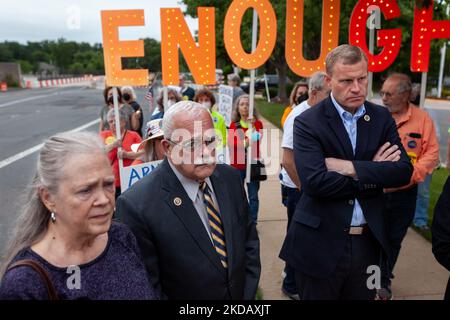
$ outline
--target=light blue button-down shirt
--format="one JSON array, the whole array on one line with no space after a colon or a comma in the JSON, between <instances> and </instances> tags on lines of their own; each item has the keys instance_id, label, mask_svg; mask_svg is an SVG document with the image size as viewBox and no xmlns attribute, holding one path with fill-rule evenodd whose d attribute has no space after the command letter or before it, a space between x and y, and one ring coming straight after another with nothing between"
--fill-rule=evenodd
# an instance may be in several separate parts
<instances>
[{"instance_id":1,"label":"light blue button-down shirt","mask_svg":"<svg viewBox=\"0 0 450 320\"><path fill-rule=\"evenodd\" d=\"M337 102L331 93L331 98L334 105L340 116L350 139L352 145L353 153L355 153L357 137L357 123L358 119L362 117L366 112L365 106L363 105L359 107L354 115L347 111L342 108ZM355 199L352 219L351 226L358 226L366 223L361 207L357 199Z\"/></svg>"}]
</instances>

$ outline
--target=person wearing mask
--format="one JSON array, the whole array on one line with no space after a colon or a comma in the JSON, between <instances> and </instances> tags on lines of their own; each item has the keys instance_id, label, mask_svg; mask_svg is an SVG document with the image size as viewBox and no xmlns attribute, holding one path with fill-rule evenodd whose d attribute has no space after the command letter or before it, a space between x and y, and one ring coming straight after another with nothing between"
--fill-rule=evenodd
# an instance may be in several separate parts
<instances>
[{"instance_id":1,"label":"person wearing mask","mask_svg":"<svg viewBox=\"0 0 450 320\"><path fill-rule=\"evenodd\" d=\"M123 101L127 104L133 108L134 112L133 116L137 119L135 119L139 124L136 130L132 130L136 132L142 137L143 116L143 112L141 107L137 101L136 102L137 97L133 88L133 87L129 86L125 86L121 88Z\"/></svg>"},{"instance_id":2,"label":"person wearing mask","mask_svg":"<svg viewBox=\"0 0 450 320\"><path fill-rule=\"evenodd\" d=\"M45 141L39 153L36 173L28 188L27 201L23 207L16 223L13 235L6 249L4 259L0 269L0 300L130 300L157 299L158 297L150 282L135 238L127 226L113 220L115 205L114 176L102 143L97 134L85 132L66 132L54 135Z\"/></svg>"},{"instance_id":3,"label":"person wearing mask","mask_svg":"<svg viewBox=\"0 0 450 320\"><path fill-rule=\"evenodd\" d=\"M106 87L103 92L104 102L105 100L105 106L101 109L100 114L100 119L99 132L110 130L109 124L107 116L108 112L112 109L114 109L113 91L113 87ZM126 120L125 128L128 130L137 130L139 127L139 121L135 115L135 112L132 107L127 104L123 102L123 97L120 88L117 88L119 109L122 110L125 115L125 122Z\"/></svg>"},{"instance_id":4,"label":"person wearing mask","mask_svg":"<svg viewBox=\"0 0 450 320\"><path fill-rule=\"evenodd\" d=\"M305 82L297 82L291 92L290 99L290 105L286 107L283 113L281 120L281 128L284 128L284 124L286 119L293 109L304 101L305 101L309 98L308 93L309 88L307 83Z\"/></svg>"},{"instance_id":5,"label":"person wearing mask","mask_svg":"<svg viewBox=\"0 0 450 320\"><path fill-rule=\"evenodd\" d=\"M309 85L308 100L301 102L288 116L284 123L282 145L282 160L281 181L282 195L285 195L288 221L287 230L291 223L294 212L301 195L301 187L295 165L293 146L293 139L294 121L296 117L313 106L317 104L329 96L330 90L327 83L325 81L326 73L322 72L318 72L313 74L309 80ZM295 281L295 270L286 263L284 271L285 277L282 286L282 291L285 295L294 300L299 300L298 292Z\"/></svg>"},{"instance_id":6,"label":"person wearing mask","mask_svg":"<svg viewBox=\"0 0 450 320\"><path fill-rule=\"evenodd\" d=\"M126 115L121 108L119 111L120 126L121 136L121 140L117 139L117 135L115 121L115 113L113 108L107 114L110 130L100 132L100 136L105 144L105 150L107 153L115 176L116 198L121 194L121 186L119 168L119 158L123 160L123 166L125 167L130 166L135 159L141 157L144 151L133 152L130 146L136 143L140 143L142 139L140 137L136 132L126 129ZM118 147L123 147L119 152Z\"/></svg>"},{"instance_id":7,"label":"person wearing mask","mask_svg":"<svg viewBox=\"0 0 450 320\"><path fill-rule=\"evenodd\" d=\"M409 227L413 221L416 207L418 183L423 182L427 175L431 174L439 162L439 146L433 121L427 112L410 104L410 97L412 88L409 76L399 73L392 73L385 81L380 92L383 104L388 109L395 121L400 138L414 168L413 174L409 182L399 188L385 189L385 202L388 212L387 218L388 236L391 248L389 255L382 261L381 268L382 275L381 282L381 289L377 291L379 298L383 300L392 300L391 280L393 276L393 271L401 248L401 244Z\"/></svg>"},{"instance_id":8,"label":"person wearing mask","mask_svg":"<svg viewBox=\"0 0 450 320\"><path fill-rule=\"evenodd\" d=\"M164 93L162 90L157 101L158 110L159 112L151 117L151 120L162 119L164 115L165 110L164 109ZM167 107L168 109L172 106L183 99L181 97L180 95L176 90L172 89L168 89L168 103Z\"/></svg>"},{"instance_id":9,"label":"person wearing mask","mask_svg":"<svg viewBox=\"0 0 450 320\"><path fill-rule=\"evenodd\" d=\"M218 148L225 148L227 141L227 129L225 121L222 115L213 109L216 103L216 100L213 94L210 90L206 89L200 89L196 94L194 98L194 102L201 104L211 112L214 127L216 131L216 136L218 139Z\"/></svg>"},{"instance_id":10,"label":"person wearing mask","mask_svg":"<svg viewBox=\"0 0 450 320\"><path fill-rule=\"evenodd\" d=\"M229 131L227 144L230 152L230 164L240 172L243 182L246 178L247 166L247 152L251 152L252 163L260 159L260 145L262 134L263 125L259 118L258 112L254 108L253 118L249 118L249 109L250 97L245 94L238 97L236 100L232 115L232 120ZM260 181L253 180L247 183L247 187L250 209L250 215L254 222L257 222L259 206L259 199L258 194L260 186ZM248 129L252 127L252 137L248 135Z\"/></svg>"}]
</instances>

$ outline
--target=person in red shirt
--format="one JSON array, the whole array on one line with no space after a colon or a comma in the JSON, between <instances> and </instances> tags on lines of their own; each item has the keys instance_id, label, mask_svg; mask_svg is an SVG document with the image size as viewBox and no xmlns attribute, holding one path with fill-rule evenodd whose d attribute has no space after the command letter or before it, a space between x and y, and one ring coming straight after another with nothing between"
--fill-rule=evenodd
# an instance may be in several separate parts
<instances>
[{"instance_id":1,"label":"person in red shirt","mask_svg":"<svg viewBox=\"0 0 450 320\"><path fill-rule=\"evenodd\" d=\"M230 163L232 166L240 171L242 179L244 180L246 175L247 151L249 146L251 145L251 155L252 159L256 160L260 159L260 144L263 126L256 109L254 109L253 118L249 119L249 105L250 99L248 95L241 95L236 100L232 116L228 137L228 145L230 152ZM258 214L259 204L258 192L260 187L260 181L250 181L247 186L250 210L250 214L253 220L256 224ZM248 129L252 124L252 136L249 138Z\"/></svg>"},{"instance_id":2,"label":"person in red shirt","mask_svg":"<svg viewBox=\"0 0 450 320\"><path fill-rule=\"evenodd\" d=\"M142 139L136 132L125 129L126 125L126 114L121 110L119 110L120 127L122 140L118 140L116 136L115 113L113 108L108 112L107 117L110 128L110 130L100 132L100 136L103 140L105 145L105 149L108 153L108 157L112 166L115 177L116 198L120 195L121 191L120 185L119 162L119 158L122 158L124 167L130 166L134 160L142 155L143 151L133 152L131 148L131 144L140 143ZM122 150L118 151L118 146L122 146Z\"/></svg>"}]
</instances>

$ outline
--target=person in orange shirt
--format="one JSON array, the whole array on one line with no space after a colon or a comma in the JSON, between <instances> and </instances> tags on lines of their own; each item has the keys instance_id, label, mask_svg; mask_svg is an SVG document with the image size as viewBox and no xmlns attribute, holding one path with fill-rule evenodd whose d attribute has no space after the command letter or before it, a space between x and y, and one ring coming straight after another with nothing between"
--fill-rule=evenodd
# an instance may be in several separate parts
<instances>
[{"instance_id":1,"label":"person in orange shirt","mask_svg":"<svg viewBox=\"0 0 450 320\"><path fill-rule=\"evenodd\" d=\"M302 102L307 100L308 98L308 92L309 88L307 83L305 82L297 82L291 92L290 99L290 105L288 105L285 109L281 119L281 128L285 127L284 126L284 123L286 119L295 106L299 105Z\"/></svg>"},{"instance_id":2,"label":"person in orange shirt","mask_svg":"<svg viewBox=\"0 0 450 320\"><path fill-rule=\"evenodd\" d=\"M402 241L414 217L417 194L417 184L423 181L427 175L432 173L439 160L439 146L433 121L426 111L412 105L409 101L411 93L411 80L406 74L393 73L385 81L380 92L383 103L390 111L396 123L398 132L404 147L414 167L414 171L409 184L397 189L385 189L385 196L386 206L388 210L387 222L388 226L388 235L391 247L390 255L381 264L382 277L381 282L382 287L378 293L380 299L392 299L391 285L392 273L400 251Z\"/></svg>"},{"instance_id":3,"label":"person in orange shirt","mask_svg":"<svg viewBox=\"0 0 450 320\"><path fill-rule=\"evenodd\" d=\"M130 166L133 160L143 155L143 151L135 152L131 151L131 144L140 143L142 139L136 132L125 129L126 123L126 115L124 111L120 109L119 110L120 130L122 139L120 140L117 139L115 120L115 112L113 108L108 112L107 117L110 128L110 130L101 131L100 136L104 142L106 151L115 176L116 198L121 194L120 179L119 158L123 159L123 166L125 167ZM119 152L118 149L119 146L123 147Z\"/></svg>"}]
</instances>

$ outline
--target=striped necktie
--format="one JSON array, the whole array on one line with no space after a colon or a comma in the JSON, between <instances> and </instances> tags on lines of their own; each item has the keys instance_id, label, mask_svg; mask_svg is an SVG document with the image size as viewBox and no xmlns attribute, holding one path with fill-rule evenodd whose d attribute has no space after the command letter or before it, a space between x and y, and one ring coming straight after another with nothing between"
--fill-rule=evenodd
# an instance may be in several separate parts
<instances>
[{"instance_id":1,"label":"striped necktie","mask_svg":"<svg viewBox=\"0 0 450 320\"><path fill-rule=\"evenodd\" d=\"M204 197L204 202L208 216L212 239L214 244L215 249L218 254L222 264L224 268L228 268L227 261L227 254L225 238L224 230L219 211L212 198L210 189L205 181L200 184L200 189L202 190Z\"/></svg>"}]
</instances>

